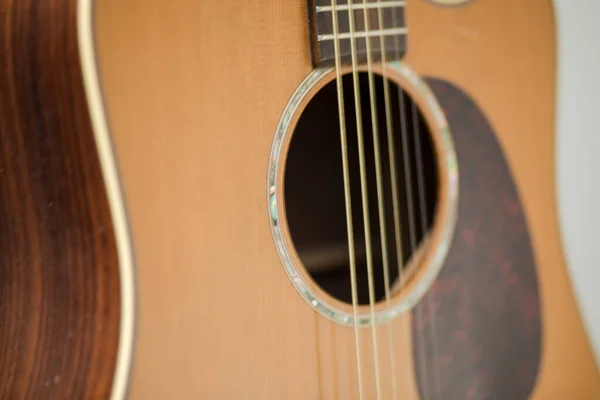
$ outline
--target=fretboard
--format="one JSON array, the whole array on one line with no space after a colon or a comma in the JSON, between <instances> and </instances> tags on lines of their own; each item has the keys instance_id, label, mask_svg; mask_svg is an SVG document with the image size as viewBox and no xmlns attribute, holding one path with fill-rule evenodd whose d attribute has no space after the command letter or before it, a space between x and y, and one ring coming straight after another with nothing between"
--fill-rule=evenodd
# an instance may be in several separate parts
<instances>
[{"instance_id":1,"label":"fretboard","mask_svg":"<svg viewBox=\"0 0 600 400\"><path fill-rule=\"evenodd\" d=\"M330 0L309 0L310 37L313 66L317 67L322 66L330 66L334 64L334 41L339 40L341 60L343 64L351 64L351 51L350 40L355 40L355 47L357 59L360 64L366 63L367 57L367 40L370 41L372 61L379 62L382 58L381 43L381 37L383 41L386 61L397 60L403 57L406 50L406 40L407 30L404 11L405 1L395 0L367 0L365 4L360 0L348 4L348 0L337 0L335 7ZM338 25L337 36L335 32L332 13L337 12ZM351 31L349 16L351 12L354 17L354 30ZM368 19L368 30L365 24L365 12Z\"/></svg>"}]
</instances>

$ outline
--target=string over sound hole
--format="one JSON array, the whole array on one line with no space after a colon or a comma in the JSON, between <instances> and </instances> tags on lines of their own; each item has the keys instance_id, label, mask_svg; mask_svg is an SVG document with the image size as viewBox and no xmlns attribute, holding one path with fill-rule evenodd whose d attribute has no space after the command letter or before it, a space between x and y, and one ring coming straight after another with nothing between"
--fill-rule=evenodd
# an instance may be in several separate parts
<instances>
[{"instance_id":1,"label":"string over sound hole","mask_svg":"<svg viewBox=\"0 0 600 400\"><path fill-rule=\"evenodd\" d=\"M309 102L299 119L292 136L285 166L284 186L286 215L292 242L304 266L314 281L331 296L350 304L352 300L339 123L335 80L322 88ZM384 79L376 74L375 84L383 190L383 197L390 289L397 283L400 269L404 277L415 271L407 271L405 267L431 226L437 203L437 168L428 127L420 111L408 94L390 80L391 119L394 147L394 163L390 162L390 151L388 143L386 114L384 106ZM343 77L353 223L356 255L358 304L369 304L366 252L359 168L356 119L352 75L348 74ZM378 301L385 298L384 274L376 180L374 148L367 73L359 75L363 124L369 212L372 243L375 296ZM396 248L396 239L392 179L392 171L395 167L397 197L397 209L399 218L401 258Z\"/></svg>"}]
</instances>

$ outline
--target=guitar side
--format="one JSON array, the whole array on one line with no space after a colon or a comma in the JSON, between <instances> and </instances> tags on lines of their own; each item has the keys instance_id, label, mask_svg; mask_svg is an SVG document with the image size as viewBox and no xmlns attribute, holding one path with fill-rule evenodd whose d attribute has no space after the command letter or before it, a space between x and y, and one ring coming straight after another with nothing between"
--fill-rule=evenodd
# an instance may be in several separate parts
<instances>
[{"instance_id":1,"label":"guitar side","mask_svg":"<svg viewBox=\"0 0 600 400\"><path fill-rule=\"evenodd\" d=\"M27 2L2 0L0 4L0 179L0 316L3 322L0 332L0 398L122 398L126 390L133 330L133 265L124 210L101 103L93 56L91 1L68 0Z\"/></svg>"}]
</instances>

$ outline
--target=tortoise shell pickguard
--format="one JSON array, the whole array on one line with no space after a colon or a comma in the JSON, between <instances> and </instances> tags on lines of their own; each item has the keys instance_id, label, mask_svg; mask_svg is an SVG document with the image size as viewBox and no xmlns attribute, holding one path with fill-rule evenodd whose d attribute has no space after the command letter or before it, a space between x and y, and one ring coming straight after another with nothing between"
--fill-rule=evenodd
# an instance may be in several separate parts
<instances>
[{"instance_id":1,"label":"tortoise shell pickguard","mask_svg":"<svg viewBox=\"0 0 600 400\"><path fill-rule=\"evenodd\" d=\"M503 152L489 123L471 98L452 84L438 79L427 79L445 112L453 135L459 166L459 207L456 231L444 266L435 284L420 304L413 311L414 365L421 399L478 399L517 400L526 399L534 387L541 357L541 331L540 306L535 262L527 224L517 190Z\"/></svg>"}]
</instances>

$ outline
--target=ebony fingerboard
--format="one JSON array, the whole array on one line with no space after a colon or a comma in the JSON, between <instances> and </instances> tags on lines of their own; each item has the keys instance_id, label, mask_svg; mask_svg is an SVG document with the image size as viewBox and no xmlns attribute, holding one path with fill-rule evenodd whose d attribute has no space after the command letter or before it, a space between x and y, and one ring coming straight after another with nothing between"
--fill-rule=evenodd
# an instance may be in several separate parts
<instances>
[{"instance_id":1,"label":"ebony fingerboard","mask_svg":"<svg viewBox=\"0 0 600 400\"><path fill-rule=\"evenodd\" d=\"M86 101L80 64L77 31L77 0L0 0L0 399L106 399L110 397L118 347L120 319L120 288L118 259L113 226Z\"/></svg>"},{"instance_id":2,"label":"ebony fingerboard","mask_svg":"<svg viewBox=\"0 0 600 400\"><path fill-rule=\"evenodd\" d=\"M351 54L351 36L355 42L355 49L358 63L363 64L367 62L367 40L369 40L372 60L377 63L385 53L385 61L400 60L406 52L406 42L407 28L405 18L405 2L393 0L367 0L365 4L360 0L354 0L351 11L347 0L339 0L334 8L332 0L308 0L309 29L312 61L315 67L333 66L335 62L334 39L339 41L341 61L343 65L350 65L352 61ZM338 20L338 37L334 36L333 12L337 12ZM354 30L351 32L350 19L351 14L354 20ZM381 39L383 39L383 54L382 52ZM365 24L365 12L367 16L367 24Z\"/></svg>"}]
</instances>

